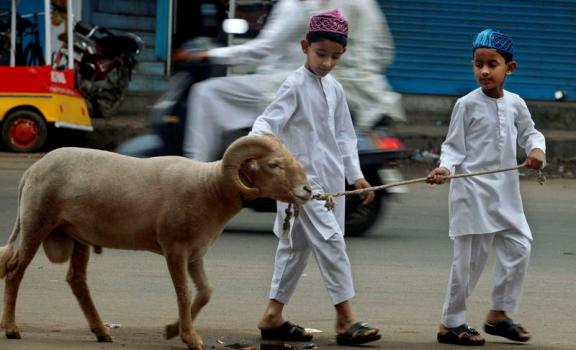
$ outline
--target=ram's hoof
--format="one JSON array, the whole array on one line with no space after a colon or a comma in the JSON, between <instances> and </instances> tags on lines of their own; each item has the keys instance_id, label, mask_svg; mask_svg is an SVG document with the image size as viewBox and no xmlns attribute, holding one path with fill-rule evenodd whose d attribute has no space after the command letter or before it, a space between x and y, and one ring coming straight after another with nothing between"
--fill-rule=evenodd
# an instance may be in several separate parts
<instances>
[{"instance_id":1,"label":"ram's hoof","mask_svg":"<svg viewBox=\"0 0 576 350\"><path fill-rule=\"evenodd\" d=\"M21 339L21 336L19 331L6 331L5 334L6 338L9 339Z\"/></svg>"},{"instance_id":2,"label":"ram's hoof","mask_svg":"<svg viewBox=\"0 0 576 350\"><path fill-rule=\"evenodd\" d=\"M192 330L191 331L185 332L181 335L182 341L186 344L187 344L189 350L205 350L205 348L202 339L196 331Z\"/></svg>"},{"instance_id":3,"label":"ram's hoof","mask_svg":"<svg viewBox=\"0 0 576 350\"><path fill-rule=\"evenodd\" d=\"M109 335L98 335L97 338L97 342L113 342L112 337Z\"/></svg>"},{"instance_id":4,"label":"ram's hoof","mask_svg":"<svg viewBox=\"0 0 576 350\"><path fill-rule=\"evenodd\" d=\"M188 345L188 350L205 350L204 344L202 343L194 345Z\"/></svg>"},{"instance_id":5,"label":"ram's hoof","mask_svg":"<svg viewBox=\"0 0 576 350\"><path fill-rule=\"evenodd\" d=\"M197 347L189 346L188 345L188 350L205 350L203 343L202 345L196 346Z\"/></svg>"},{"instance_id":6,"label":"ram's hoof","mask_svg":"<svg viewBox=\"0 0 576 350\"><path fill-rule=\"evenodd\" d=\"M164 335L166 340L168 340L178 336L179 334L179 324L177 321L176 323L167 325L165 327Z\"/></svg>"}]
</instances>

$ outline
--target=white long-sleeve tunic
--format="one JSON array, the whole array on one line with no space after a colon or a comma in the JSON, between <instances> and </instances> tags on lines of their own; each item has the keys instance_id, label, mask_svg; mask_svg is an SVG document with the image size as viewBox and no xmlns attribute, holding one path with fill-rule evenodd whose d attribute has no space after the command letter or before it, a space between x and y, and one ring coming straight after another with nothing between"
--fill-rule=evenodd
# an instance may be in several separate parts
<instances>
[{"instance_id":1,"label":"white long-sleeve tunic","mask_svg":"<svg viewBox=\"0 0 576 350\"><path fill-rule=\"evenodd\" d=\"M265 75L253 86L264 95L272 94L268 97L268 102L272 99L275 92L286 76L303 64L305 58L302 53L299 41L306 36L307 24L315 3L310 4L297 0L281 0L274 7L265 25L256 38L239 45L210 49L208 53L209 58L216 63L228 65L259 64L255 73Z\"/></svg>"},{"instance_id":2,"label":"white long-sleeve tunic","mask_svg":"<svg viewBox=\"0 0 576 350\"><path fill-rule=\"evenodd\" d=\"M323 192L327 193L344 191L346 179L351 184L363 177L360 167L357 149L357 141L343 90L340 84L330 75L320 78L303 66L287 78L280 88L274 101L254 123L252 133L271 133L279 136L295 157L301 162L307 173L313 192ZM303 209L317 230L327 239L336 233L344 234L344 220L345 204L344 197L338 197L336 201L335 212L325 210L323 202L313 200L304 205ZM282 232L282 226L286 204L279 202L277 219L273 231L279 236Z\"/></svg>"},{"instance_id":3,"label":"white long-sleeve tunic","mask_svg":"<svg viewBox=\"0 0 576 350\"><path fill-rule=\"evenodd\" d=\"M537 147L545 152L545 138L535 127L529 111L523 99L516 94L504 90L504 97L496 99L489 97L479 88L458 100L454 107L447 136L441 148L440 166L448 168L453 173L463 173L492 170L500 168L517 166L517 144L528 153ZM507 229L514 229L532 239L532 235L524 214L519 185L518 171L506 172L451 180L449 198L449 233L451 237L469 234L491 233Z\"/></svg>"}]
</instances>

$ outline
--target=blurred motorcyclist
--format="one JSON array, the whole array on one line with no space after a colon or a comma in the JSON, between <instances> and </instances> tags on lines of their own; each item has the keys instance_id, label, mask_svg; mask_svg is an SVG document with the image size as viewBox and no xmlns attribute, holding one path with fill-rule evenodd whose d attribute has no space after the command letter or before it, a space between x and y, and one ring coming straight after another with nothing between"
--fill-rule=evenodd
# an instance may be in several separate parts
<instances>
[{"instance_id":1,"label":"blurred motorcyclist","mask_svg":"<svg viewBox=\"0 0 576 350\"><path fill-rule=\"evenodd\" d=\"M191 90L189 97L187 123L183 149L185 156L202 161L211 161L217 159L223 132L251 127L254 121L273 97L281 83L288 74L303 64L299 41L305 34L310 11L306 3L313 3L315 0L281 0L274 7L264 27L256 38L240 45L212 49L206 52L194 53L190 52L177 54L174 59L184 59L200 61L207 58L211 63L231 65L250 64L259 63L255 74L210 79L197 84Z\"/></svg>"},{"instance_id":2,"label":"blurred motorcyclist","mask_svg":"<svg viewBox=\"0 0 576 350\"><path fill-rule=\"evenodd\" d=\"M274 7L265 26L256 38L241 45L213 49L203 52L193 52L179 51L174 59L200 61L207 59L213 63L231 65L260 63L255 74L210 79L195 85L191 90L188 101L187 129L184 140L184 155L190 158L203 161L212 161L218 159L223 135L228 131L249 128L274 97L278 88L287 75L303 64L300 43L306 32L308 20L315 12L337 7L348 17L351 28L346 58L341 63L342 69L332 71L344 87L357 126L363 129L370 129L385 115L397 121L404 121L405 117L401 102L401 95L392 91L382 73L393 57L393 42L384 16L376 0L280 0Z\"/></svg>"},{"instance_id":3,"label":"blurred motorcyclist","mask_svg":"<svg viewBox=\"0 0 576 350\"><path fill-rule=\"evenodd\" d=\"M387 68L394 60L394 42L385 17L379 5L376 0L323 0L320 5L323 9L338 8L347 17L349 24L348 48L340 63L332 73L338 81L342 84L346 94L349 106L354 118L355 125L363 131L371 128L381 121L382 117L388 117L394 121L406 121L400 93L393 92L384 74Z\"/></svg>"}]
</instances>

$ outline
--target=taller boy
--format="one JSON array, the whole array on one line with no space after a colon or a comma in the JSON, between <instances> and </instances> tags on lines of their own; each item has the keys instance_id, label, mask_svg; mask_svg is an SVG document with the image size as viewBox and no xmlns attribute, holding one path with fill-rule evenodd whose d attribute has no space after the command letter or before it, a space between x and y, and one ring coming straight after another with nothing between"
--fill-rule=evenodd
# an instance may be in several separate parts
<instances>
[{"instance_id":1,"label":"taller boy","mask_svg":"<svg viewBox=\"0 0 576 350\"><path fill-rule=\"evenodd\" d=\"M344 190L346 179L357 188L365 188L371 186L364 178L359 165L356 136L342 86L329 74L346 50L348 23L337 9L312 17L306 39L301 41L302 49L306 57L305 65L290 75L281 86L274 101L254 123L252 133L270 133L279 136L305 169L314 192L338 192ZM277 250L269 302L258 326L264 339L304 341L313 339L303 328L282 319L283 306L289 302L311 254L315 257L320 269L324 282L336 311L336 321L337 343L347 345L361 344L380 339L379 329L356 321L348 301L355 295L350 264L344 240L344 201L342 196L337 201L335 212L327 211L321 202L311 201L304 205L289 234L282 235L285 205L278 203L278 212L274 230L280 239ZM369 192L364 197L365 204L374 199L374 192ZM280 164L278 171L283 171Z\"/></svg>"}]
</instances>

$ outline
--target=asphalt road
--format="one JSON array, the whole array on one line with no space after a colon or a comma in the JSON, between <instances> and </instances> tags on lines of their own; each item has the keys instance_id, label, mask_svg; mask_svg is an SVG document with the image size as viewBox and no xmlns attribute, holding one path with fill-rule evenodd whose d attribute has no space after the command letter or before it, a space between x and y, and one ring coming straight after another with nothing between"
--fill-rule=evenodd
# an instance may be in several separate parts
<instances>
[{"instance_id":1,"label":"asphalt road","mask_svg":"<svg viewBox=\"0 0 576 350\"><path fill-rule=\"evenodd\" d=\"M447 186L430 187L424 184L410 185L410 192L397 196L389 202L386 214L368 236L348 239L349 254L352 261L357 294L352 302L358 319L380 326L384 338L367 347L382 349L453 349L458 347L437 344L435 339L451 256L451 242L447 236ZM185 349L179 339L162 340L162 327L176 318L175 294L162 257L148 252L105 250L103 255L92 257L89 268L89 285L103 320L121 326L111 330L116 342L109 344L96 343L65 281L66 265L48 264L43 252L39 252L29 268L20 289L17 317L24 339L17 341L0 337L0 350L108 349ZM515 318L533 333L533 341L516 347L502 339L486 336L488 349L576 349L576 203L576 180L551 179L542 187L532 179L524 179L522 185L526 213L535 236L531 265L519 311ZM256 325L266 303L276 241L269 230L274 215L243 212L230 223L227 230L208 253L206 267L214 292L212 300L198 318L196 326L209 348L225 344L244 342L258 346L260 342ZM320 348L334 347L334 312L324 288L315 263L311 261L292 302L286 309L286 318L322 332L316 334L315 343ZM0 154L0 242L5 242L11 230L16 212L16 186L23 171L36 157ZM480 282L469 301L468 323L480 329L489 303L491 266L487 266Z\"/></svg>"}]
</instances>

